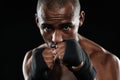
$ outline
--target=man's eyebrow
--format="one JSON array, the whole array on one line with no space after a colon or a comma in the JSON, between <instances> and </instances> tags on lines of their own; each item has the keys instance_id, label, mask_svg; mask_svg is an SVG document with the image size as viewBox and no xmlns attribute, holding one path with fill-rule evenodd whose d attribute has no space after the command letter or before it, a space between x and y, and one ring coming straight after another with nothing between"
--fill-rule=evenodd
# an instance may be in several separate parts
<instances>
[{"instance_id":1,"label":"man's eyebrow","mask_svg":"<svg viewBox=\"0 0 120 80\"><path fill-rule=\"evenodd\" d=\"M68 23L63 23L59 25L62 27L67 26L72 27L74 25L70 22L66 22Z\"/></svg>"},{"instance_id":2,"label":"man's eyebrow","mask_svg":"<svg viewBox=\"0 0 120 80\"><path fill-rule=\"evenodd\" d=\"M42 28L49 27L53 28L53 25L52 24L44 23L42 24Z\"/></svg>"},{"instance_id":3,"label":"man's eyebrow","mask_svg":"<svg viewBox=\"0 0 120 80\"><path fill-rule=\"evenodd\" d=\"M41 25L46 26L52 26L52 24L44 23Z\"/></svg>"}]
</instances>

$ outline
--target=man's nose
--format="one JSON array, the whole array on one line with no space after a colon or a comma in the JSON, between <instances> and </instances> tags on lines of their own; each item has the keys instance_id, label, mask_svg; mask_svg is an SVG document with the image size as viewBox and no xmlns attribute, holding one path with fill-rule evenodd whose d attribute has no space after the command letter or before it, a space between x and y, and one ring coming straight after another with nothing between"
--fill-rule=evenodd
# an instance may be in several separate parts
<instances>
[{"instance_id":1,"label":"man's nose","mask_svg":"<svg viewBox=\"0 0 120 80\"><path fill-rule=\"evenodd\" d=\"M62 34L61 35L60 31L55 31L52 36L52 41L56 43L62 42L63 41Z\"/></svg>"}]
</instances>

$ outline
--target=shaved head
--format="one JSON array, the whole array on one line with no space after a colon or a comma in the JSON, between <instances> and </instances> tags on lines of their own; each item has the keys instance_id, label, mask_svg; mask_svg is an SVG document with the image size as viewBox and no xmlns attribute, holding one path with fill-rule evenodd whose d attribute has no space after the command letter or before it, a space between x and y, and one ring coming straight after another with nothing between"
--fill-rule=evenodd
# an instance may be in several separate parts
<instances>
[{"instance_id":1,"label":"shaved head","mask_svg":"<svg viewBox=\"0 0 120 80\"><path fill-rule=\"evenodd\" d=\"M78 11L76 12L80 12L80 7L81 9L79 0L38 0L37 5L37 14L40 9L41 5L43 5L48 9L60 9L64 7L68 2L72 4L74 6L75 12Z\"/></svg>"}]
</instances>

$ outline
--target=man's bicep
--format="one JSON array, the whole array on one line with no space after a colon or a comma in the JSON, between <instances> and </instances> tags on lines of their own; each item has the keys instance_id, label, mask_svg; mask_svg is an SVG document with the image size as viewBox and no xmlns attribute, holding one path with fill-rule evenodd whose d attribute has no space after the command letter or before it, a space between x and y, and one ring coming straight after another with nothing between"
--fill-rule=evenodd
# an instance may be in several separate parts
<instances>
[{"instance_id":1,"label":"man's bicep","mask_svg":"<svg viewBox=\"0 0 120 80\"><path fill-rule=\"evenodd\" d=\"M25 56L23 60L22 69L23 75L25 80L27 80L29 72L31 65L30 67L31 63L32 55L32 51L28 51L25 55Z\"/></svg>"},{"instance_id":2,"label":"man's bicep","mask_svg":"<svg viewBox=\"0 0 120 80\"><path fill-rule=\"evenodd\" d=\"M111 64L111 66L110 64L112 75L112 80L120 80L120 61L118 57L114 55L112 55L112 59L110 60L109 60Z\"/></svg>"},{"instance_id":3,"label":"man's bicep","mask_svg":"<svg viewBox=\"0 0 120 80\"><path fill-rule=\"evenodd\" d=\"M117 56L116 61L118 68L118 80L120 80L120 60Z\"/></svg>"}]
</instances>

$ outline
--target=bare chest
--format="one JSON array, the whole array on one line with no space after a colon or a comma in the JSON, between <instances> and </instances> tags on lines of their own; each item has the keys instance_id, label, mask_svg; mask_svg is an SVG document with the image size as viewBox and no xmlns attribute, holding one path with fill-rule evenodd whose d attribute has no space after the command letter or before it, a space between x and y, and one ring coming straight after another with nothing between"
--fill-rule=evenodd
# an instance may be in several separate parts
<instances>
[{"instance_id":1,"label":"bare chest","mask_svg":"<svg viewBox=\"0 0 120 80\"><path fill-rule=\"evenodd\" d=\"M70 71L69 70L66 66L62 65L58 65L54 67L50 75L50 80L77 80L73 73Z\"/></svg>"}]
</instances>

